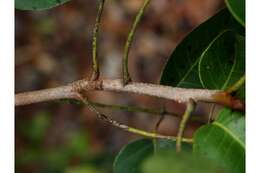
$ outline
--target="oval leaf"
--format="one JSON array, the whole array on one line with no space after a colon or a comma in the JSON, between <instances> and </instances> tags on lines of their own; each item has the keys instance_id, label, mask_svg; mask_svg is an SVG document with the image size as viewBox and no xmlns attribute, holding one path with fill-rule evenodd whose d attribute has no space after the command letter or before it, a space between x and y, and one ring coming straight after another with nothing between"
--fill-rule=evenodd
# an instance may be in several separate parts
<instances>
[{"instance_id":1,"label":"oval leaf","mask_svg":"<svg viewBox=\"0 0 260 173\"><path fill-rule=\"evenodd\" d=\"M232 109L224 108L219 114L216 120L216 122L217 122L221 124L230 130L234 135L238 137L239 141L245 145L245 117L243 113L235 111L230 110Z\"/></svg>"},{"instance_id":2,"label":"oval leaf","mask_svg":"<svg viewBox=\"0 0 260 173\"><path fill-rule=\"evenodd\" d=\"M119 153L116 158L114 164L114 173L135 173L140 172L140 163L146 158L153 152L153 144L151 140L147 139L142 139L133 142L124 147Z\"/></svg>"},{"instance_id":3,"label":"oval leaf","mask_svg":"<svg viewBox=\"0 0 260 173\"><path fill-rule=\"evenodd\" d=\"M57 6L60 5L65 4L63 3L70 1L68 0L15 0L15 7L16 9L25 10L40 10L49 9Z\"/></svg>"},{"instance_id":4,"label":"oval leaf","mask_svg":"<svg viewBox=\"0 0 260 173\"><path fill-rule=\"evenodd\" d=\"M187 36L176 48L173 52L166 65L162 73L160 83L164 85L168 85L172 86L190 88L202 88L199 77L198 72L198 65L199 59L201 55L212 41L221 33L225 30L233 30L243 34L244 30L236 20L232 17L227 9L224 9L220 11L215 15L208 20L200 25Z\"/></svg>"},{"instance_id":5,"label":"oval leaf","mask_svg":"<svg viewBox=\"0 0 260 173\"><path fill-rule=\"evenodd\" d=\"M245 71L245 42L244 37L240 36L236 36L235 32L227 30L213 40L202 54L199 63L198 67L200 80L204 88L213 89L219 89L224 90L230 87L244 75Z\"/></svg>"},{"instance_id":6,"label":"oval leaf","mask_svg":"<svg viewBox=\"0 0 260 173\"><path fill-rule=\"evenodd\" d=\"M236 20L244 26L245 26L245 0L225 0L227 6L229 10L232 14Z\"/></svg>"},{"instance_id":7,"label":"oval leaf","mask_svg":"<svg viewBox=\"0 0 260 173\"><path fill-rule=\"evenodd\" d=\"M203 126L195 133L193 149L195 154L199 156L203 156L210 159L214 161L227 170L232 173L245 173L245 148L244 137L245 133L244 128L245 120L241 113L235 112L231 110L226 109L219 114L218 120L211 124Z\"/></svg>"}]
</instances>

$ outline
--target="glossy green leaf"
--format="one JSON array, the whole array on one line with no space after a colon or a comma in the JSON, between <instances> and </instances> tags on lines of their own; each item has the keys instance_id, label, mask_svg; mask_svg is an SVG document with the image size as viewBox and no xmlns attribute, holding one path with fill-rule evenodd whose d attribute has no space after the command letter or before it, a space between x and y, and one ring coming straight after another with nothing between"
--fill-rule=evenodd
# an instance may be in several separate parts
<instances>
[{"instance_id":1,"label":"glossy green leaf","mask_svg":"<svg viewBox=\"0 0 260 173\"><path fill-rule=\"evenodd\" d=\"M114 173L137 173L141 172L141 166L144 160L148 158L150 156L154 154L155 150L154 145L154 141L151 139L141 139L130 143L121 150L117 156L114 162ZM174 149L175 151L175 143L174 141L166 140L158 140L156 149L156 153L161 152L168 149ZM191 145L187 144L183 146L184 150L191 151Z\"/></svg>"},{"instance_id":2,"label":"glossy green leaf","mask_svg":"<svg viewBox=\"0 0 260 173\"><path fill-rule=\"evenodd\" d=\"M245 131L245 119L242 113L232 111L228 109L224 109L219 115L216 121L211 124L203 126L195 133L193 149L195 154L198 156L203 156L210 159L216 163L220 166L226 169L231 173L245 173L245 145L244 141Z\"/></svg>"},{"instance_id":3,"label":"glossy green leaf","mask_svg":"<svg viewBox=\"0 0 260 173\"><path fill-rule=\"evenodd\" d=\"M142 166L142 173L219 173L219 172L223 173L226 172L222 169L224 168L217 167L214 163L209 161L205 159L199 158L189 153L182 152L180 153L176 153L175 150L170 150L162 152L161 152L145 160Z\"/></svg>"},{"instance_id":4,"label":"glossy green leaf","mask_svg":"<svg viewBox=\"0 0 260 173\"><path fill-rule=\"evenodd\" d=\"M153 141L154 147L154 151L155 153L159 152L163 152L163 151L171 149L175 150L176 148L176 141L161 139L157 139L155 142L155 140ZM192 145L188 143L182 143L182 151L184 151L188 153L191 153L192 151Z\"/></svg>"},{"instance_id":5,"label":"glossy green leaf","mask_svg":"<svg viewBox=\"0 0 260 173\"><path fill-rule=\"evenodd\" d=\"M16 9L25 10L43 10L48 9L64 4L64 3L70 1L68 0L15 0L15 7Z\"/></svg>"},{"instance_id":6,"label":"glossy green leaf","mask_svg":"<svg viewBox=\"0 0 260 173\"><path fill-rule=\"evenodd\" d=\"M245 0L225 0L227 6L229 10L237 21L240 22L244 27L245 25Z\"/></svg>"},{"instance_id":7,"label":"glossy green leaf","mask_svg":"<svg viewBox=\"0 0 260 173\"><path fill-rule=\"evenodd\" d=\"M232 30L239 33L243 34L244 30L236 20L231 15L227 9L223 9L216 14L205 22L200 25L189 34L176 48L173 52L168 61L162 73L160 83L164 85L168 85L172 86L190 88L202 88L199 77L198 70L198 65L199 59L201 55L207 48L212 41L213 40L226 30Z\"/></svg>"},{"instance_id":8,"label":"glossy green leaf","mask_svg":"<svg viewBox=\"0 0 260 173\"><path fill-rule=\"evenodd\" d=\"M219 114L216 120L216 122L221 124L231 131L239 140L244 146L245 144L245 118L244 113L239 112L231 110L232 109L224 108Z\"/></svg>"},{"instance_id":9,"label":"glossy green leaf","mask_svg":"<svg viewBox=\"0 0 260 173\"><path fill-rule=\"evenodd\" d=\"M220 34L213 40L202 54L199 63L198 67L200 80L204 88L213 89L219 89L224 90L230 87L244 75L245 71L245 41L243 36L236 35L233 31L227 30Z\"/></svg>"},{"instance_id":10,"label":"glossy green leaf","mask_svg":"<svg viewBox=\"0 0 260 173\"><path fill-rule=\"evenodd\" d=\"M116 158L114 164L114 173L136 173L140 172L140 163L152 153L153 153L153 149L154 150L152 141L148 139L142 139L133 142L124 147L119 153Z\"/></svg>"}]
</instances>

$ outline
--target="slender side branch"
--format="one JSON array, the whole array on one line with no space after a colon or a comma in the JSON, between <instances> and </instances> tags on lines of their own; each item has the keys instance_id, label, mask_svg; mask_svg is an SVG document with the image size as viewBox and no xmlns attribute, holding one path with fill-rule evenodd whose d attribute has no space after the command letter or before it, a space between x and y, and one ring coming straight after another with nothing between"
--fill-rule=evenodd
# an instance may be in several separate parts
<instances>
[{"instance_id":1,"label":"slender side branch","mask_svg":"<svg viewBox=\"0 0 260 173\"><path fill-rule=\"evenodd\" d=\"M16 94L15 99L15 106L24 105L35 103L60 99L78 99L76 94L86 91L95 90L99 90L121 92L126 92L139 94L153 96L157 97L176 101L181 103L185 103L192 99L197 102L198 101L220 104L229 107L233 109L244 110L244 103L240 100L233 97L229 94L225 92L218 90L196 89L177 88L173 87L153 84L141 83L132 82L125 86L123 84L122 80L118 79L110 80L104 80L90 81L83 79L64 86L59 87L55 88L42 90Z\"/></svg>"},{"instance_id":2,"label":"slender side branch","mask_svg":"<svg viewBox=\"0 0 260 173\"><path fill-rule=\"evenodd\" d=\"M92 47L92 57L93 65L92 63L93 72L91 78L92 80L96 80L98 79L100 74L99 70L99 66L97 58L97 37L99 29L101 18L102 14L105 1L106 0L99 0L98 9L98 11L96 19L95 26L93 30L93 34Z\"/></svg>"},{"instance_id":3,"label":"slender side branch","mask_svg":"<svg viewBox=\"0 0 260 173\"><path fill-rule=\"evenodd\" d=\"M210 109L207 123L209 124L211 122L212 116L213 116L216 105L214 104L213 103L210 107Z\"/></svg>"},{"instance_id":4,"label":"slender side branch","mask_svg":"<svg viewBox=\"0 0 260 173\"><path fill-rule=\"evenodd\" d=\"M158 138L163 139L176 140L176 137L172 136L168 136L155 133L149 132L136 128L128 126L124 124L118 122L109 117L104 114L100 113L95 107L90 104L90 102L81 98L82 101L87 105L88 105L91 111L97 114L98 118L116 127L129 132L132 133L143 136L150 138ZM192 139L185 138L181 138L182 142L192 143Z\"/></svg>"},{"instance_id":5,"label":"slender side branch","mask_svg":"<svg viewBox=\"0 0 260 173\"><path fill-rule=\"evenodd\" d=\"M124 52L122 65L123 73L123 83L124 85L128 84L131 80L131 79L128 68L128 60L129 52L133 39L134 35L136 31L137 26L139 23L141 19L144 14L144 12L150 1L151 0L145 0L142 6L138 12L138 13L135 18L134 22L130 31L128 35L126 43L125 42Z\"/></svg>"},{"instance_id":6,"label":"slender side branch","mask_svg":"<svg viewBox=\"0 0 260 173\"><path fill-rule=\"evenodd\" d=\"M164 119L166 114L164 113L167 111L163 112L160 114L160 117L155 126L154 132L157 133L158 133L158 130L161 123ZM158 141L155 137L153 140L154 148L154 149L155 154L158 150Z\"/></svg>"},{"instance_id":7,"label":"slender side branch","mask_svg":"<svg viewBox=\"0 0 260 173\"><path fill-rule=\"evenodd\" d=\"M116 111L120 110L130 112L140 112L148 114L157 115L164 115L159 117L162 119L166 116L165 115L175 116L173 117L181 118L181 116L173 112L170 112L164 109L160 110L159 108L157 109L148 108L136 106L131 106L115 104L106 104L98 102L95 102L88 100L88 103L95 107L103 108L112 110ZM200 120L198 115L195 115L190 118L191 121L194 121L199 122ZM158 128L157 126L159 126L162 120L158 120L158 121L156 124L156 128L154 129ZM83 102L82 104L84 104Z\"/></svg>"},{"instance_id":8,"label":"slender side branch","mask_svg":"<svg viewBox=\"0 0 260 173\"><path fill-rule=\"evenodd\" d=\"M100 103L89 101L90 104L96 107L104 108L108 108L114 110L122 110L130 112L141 112L149 114L157 115L161 115L161 114L165 115L169 115L179 117L176 113L165 111L167 110L160 110L148 108L136 106L129 106L113 104L114 105L110 104L106 104Z\"/></svg>"},{"instance_id":9,"label":"slender side branch","mask_svg":"<svg viewBox=\"0 0 260 173\"><path fill-rule=\"evenodd\" d=\"M180 123L177 135L176 144L176 151L179 152L181 151L181 145L183 133L188 120L192 112L194 111L195 107L195 103L191 98L190 100L187 104L187 106L184 114Z\"/></svg>"}]
</instances>

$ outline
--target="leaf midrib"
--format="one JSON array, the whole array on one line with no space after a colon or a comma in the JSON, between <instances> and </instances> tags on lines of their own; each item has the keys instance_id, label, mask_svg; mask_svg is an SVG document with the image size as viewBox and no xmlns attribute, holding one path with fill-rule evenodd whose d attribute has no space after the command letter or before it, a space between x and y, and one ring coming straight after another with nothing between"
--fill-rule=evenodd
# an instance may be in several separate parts
<instances>
[{"instance_id":1,"label":"leaf midrib","mask_svg":"<svg viewBox=\"0 0 260 173\"><path fill-rule=\"evenodd\" d=\"M225 0L226 5L229 10L234 17L241 25L245 27L245 24L243 20L241 19L240 18L234 11L230 4L228 0Z\"/></svg>"},{"instance_id":2,"label":"leaf midrib","mask_svg":"<svg viewBox=\"0 0 260 173\"><path fill-rule=\"evenodd\" d=\"M199 59L199 63L198 68L199 78L201 83L203 87L203 88L207 88L204 82L203 81L201 73L201 64L205 54L211 47L218 38L219 38L225 33L229 31L233 31L230 29L226 29L224 30L217 35L209 44L205 50L203 51L198 59ZM221 90L223 88L222 86ZM233 66L232 67L233 69Z\"/></svg>"},{"instance_id":3,"label":"leaf midrib","mask_svg":"<svg viewBox=\"0 0 260 173\"><path fill-rule=\"evenodd\" d=\"M234 140L238 142L243 149L245 149L245 144L242 142L241 141L232 131L220 123L215 121L212 125L214 125L222 129L223 130L233 138L234 138Z\"/></svg>"}]
</instances>

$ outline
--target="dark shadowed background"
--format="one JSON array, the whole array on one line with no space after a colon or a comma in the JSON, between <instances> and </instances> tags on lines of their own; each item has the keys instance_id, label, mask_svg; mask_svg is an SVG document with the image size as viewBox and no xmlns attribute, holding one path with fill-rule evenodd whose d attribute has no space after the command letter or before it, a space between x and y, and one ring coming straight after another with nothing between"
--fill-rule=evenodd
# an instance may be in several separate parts
<instances>
[{"instance_id":1,"label":"dark shadowed background","mask_svg":"<svg viewBox=\"0 0 260 173\"><path fill-rule=\"evenodd\" d=\"M43 103L20 107L16 108L15 122L16 128L15 140L16 146L16 171L23 173L37 172L96 173L103 173L112 172L112 164L115 156L122 147L130 141L140 137L115 128L100 121L86 106L66 101L54 101L56 102ZM54 9L38 12L20 11L16 9L15 18L15 44L16 48L15 67L15 92L20 92L53 87L71 82L84 77L89 77L91 73L91 41L96 12L96 0L73 0L63 5ZM130 72L134 81L155 83L159 83L161 71L172 51L187 33L211 16L223 6L223 0L153 0L148 8L142 21L138 28L129 58ZM102 78L121 78L121 62L124 44L134 17L143 1L139 0L106 0L98 42L98 51ZM165 104L167 110L181 114L183 110L183 105L150 97L128 94L104 92L88 92L89 98L93 101L104 103L148 107L161 110ZM136 127L153 131L159 116L142 113L133 113L122 111L113 111L106 109L98 109L120 122ZM166 116L159 129L161 134L175 135L179 118L170 116ZM185 132L186 137L191 137L194 130L200 124L191 122Z\"/></svg>"}]
</instances>

